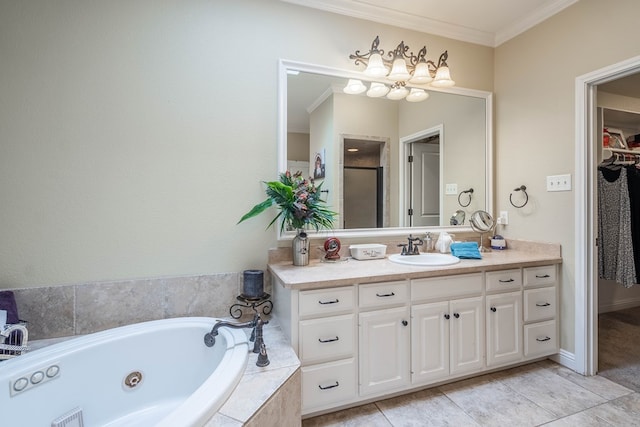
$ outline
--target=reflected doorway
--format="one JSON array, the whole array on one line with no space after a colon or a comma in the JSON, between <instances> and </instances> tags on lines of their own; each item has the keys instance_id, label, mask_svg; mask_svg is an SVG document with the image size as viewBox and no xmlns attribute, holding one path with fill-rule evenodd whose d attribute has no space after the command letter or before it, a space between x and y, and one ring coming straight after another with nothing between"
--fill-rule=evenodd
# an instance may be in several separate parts
<instances>
[{"instance_id":1,"label":"reflected doorway","mask_svg":"<svg viewBox=\"0 0 640 427\"><path fill-rule=\"evenodd\" d=\"M385 208L385 174L386 154L384 141L353 138L343 138L343 168L342 224L344 229L365 228L384 228Z\"/></svg>"}]
</instances>

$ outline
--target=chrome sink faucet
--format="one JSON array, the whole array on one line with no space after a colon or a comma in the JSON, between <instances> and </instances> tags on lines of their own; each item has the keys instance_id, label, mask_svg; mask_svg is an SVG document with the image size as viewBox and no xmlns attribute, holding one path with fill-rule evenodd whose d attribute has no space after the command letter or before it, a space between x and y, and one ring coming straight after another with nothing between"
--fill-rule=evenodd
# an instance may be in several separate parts
<instances>
[{"instance_id":1,"label":"chrome sink faucet","mask_svg":"<svg viewBox=\"0 0 640 427\"><path fill-rule=\"evenodd\" d=\"M263 338L263 326L269 322L263 320L257 312L251 321L242 323L236 323L225 321L219 321L215 323L211 331L204 336L204 342L206 346L211 347L215 344L215 337L219 334L218 329L222 327L228 327L234 329L252 328L252 333L250 339L250 341L254 342L253 353L258 353L256 365L262 367L269 365L270 362L266 351L266 347Z\"/></svg>"},{"instance_id":2,"label":"chrome sink faucet","mask_svg":"<svg viewBox=\"0 0 640 427\"><path fill-rule=\"evenodd\" d=\"M414 237L410 234L408 238L408 244L399 244L398 247L402 247L401 255L419 255L419 251L418 246L422 246L424 243L424 241L418 237Z\"/></svg>"}]
</instances>

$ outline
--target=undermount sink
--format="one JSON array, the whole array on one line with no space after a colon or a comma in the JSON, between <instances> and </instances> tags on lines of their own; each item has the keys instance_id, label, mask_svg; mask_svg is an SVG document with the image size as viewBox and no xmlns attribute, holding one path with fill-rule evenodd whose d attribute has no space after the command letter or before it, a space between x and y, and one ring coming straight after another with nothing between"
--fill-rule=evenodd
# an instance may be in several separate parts
<instances>
[{"instance_id":1,"label":"undermount sink","mask_svg":"<svg viewBox=\"0 0 640 427\"><path fill-rule=\"evenodd\" d=\"M394 254L389 256L388 258L391 262L408 265L419 266L442 266L455 264L460 262L460 259L454 256L448 254L434 253L423 253L418 255L406 255Z\"/></svg>"}]
</instances>

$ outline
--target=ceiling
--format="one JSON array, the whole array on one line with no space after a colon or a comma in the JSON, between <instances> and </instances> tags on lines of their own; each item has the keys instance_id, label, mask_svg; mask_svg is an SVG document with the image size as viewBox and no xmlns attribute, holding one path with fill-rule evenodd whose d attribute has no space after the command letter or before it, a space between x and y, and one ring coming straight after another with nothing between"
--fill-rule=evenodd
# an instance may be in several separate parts
<instances>
[{"instance_id":1,"label":"ceiling","mask_svg":"<svg viewBox=\"0 0 640 427\"><path fill-rule=\"evenodd\" d=\"M437 35L463 41L495 47L514 37L577 2L578 0L400 0L281 0L287 2L403 28Z\"/></svg>"}]
</instances>

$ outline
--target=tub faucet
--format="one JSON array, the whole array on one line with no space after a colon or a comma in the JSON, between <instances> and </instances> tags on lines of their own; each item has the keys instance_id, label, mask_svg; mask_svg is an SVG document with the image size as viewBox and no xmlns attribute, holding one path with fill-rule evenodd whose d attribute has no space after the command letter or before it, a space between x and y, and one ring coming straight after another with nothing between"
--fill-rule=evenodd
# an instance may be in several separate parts
<instances>
[{"instance_id":1,"label":"tub faucet","mask_svg":"<svg viewBox=\"0 0 640 427\"><path fill-rule=\"evenodd\" d=\"M228 327L234 329L252 328L252 331L250 339L254 344L253 353L259 353L256 365L261 367L266 366L270 363L267 354L263 338L263 326L268 323L268 321L264 321L257 312L251 321L240 323L236 323L225 321L219 321L215 323L211 331L204 335L204 342L206 346L211 347L215 344L215 337L219 334L218 329L222 327Z\"/></svg>"}]
</instances>

